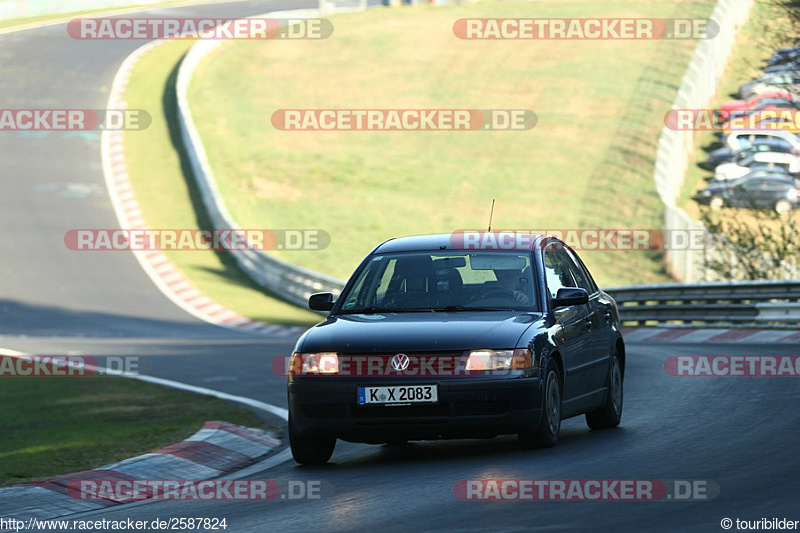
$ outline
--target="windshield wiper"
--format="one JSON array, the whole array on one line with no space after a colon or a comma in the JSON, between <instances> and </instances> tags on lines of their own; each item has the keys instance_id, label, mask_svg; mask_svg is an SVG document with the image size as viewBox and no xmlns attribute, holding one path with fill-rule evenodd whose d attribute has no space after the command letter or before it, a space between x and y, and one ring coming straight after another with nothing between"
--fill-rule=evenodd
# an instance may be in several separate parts
<instances>
[{"instance_id":1,"label":"windshield wiper","mask_svg":"<svg viewBox=\"0 0 800 533\"><path fill-rule=\"evenodd\" d=\"M367 308L348 310L344 310L339 314L369 314L392 313L426 312L433 311L429 308L384 308L372 306Z\"/></svg>"},{"instance_id":2,"label":"windshield wiper","mask_svg":"<svg viewBox=\"0 0 800 533\"><path fill-rule=\"evenodd\" d=\"M432 311L435 312L447 312L470 311L507 311L513 309L501 308L475 307L464 306L460 305L450 305L442 307L429 309Z\"/></svg>"}]
</instances>

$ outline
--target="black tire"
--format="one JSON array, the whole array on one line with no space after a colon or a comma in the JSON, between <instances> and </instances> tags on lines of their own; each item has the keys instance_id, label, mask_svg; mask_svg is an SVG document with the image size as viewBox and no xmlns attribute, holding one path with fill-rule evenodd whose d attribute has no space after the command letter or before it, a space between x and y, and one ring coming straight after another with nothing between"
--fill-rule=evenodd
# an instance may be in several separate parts
<instances>
[{"instance_id":1,"label":"black tire","mask_svg":"<svg viewBox=\"0 0 800 533\"><path fill-rule=\"evenodd\" d=\"M299 434L295 431L290 418L289 421L289 438L292 455L295 461L302 465L319 465L327 463L331 457L335 447L336 442L336 438L314 437L307 435Z\"/></svg>"},{"instance_id":2,"label":"black tire","mask_svg":"<svg viewBox=\"0 0 800 533\"><path fill-rule=\"evenodd\" d=\"M780 215L785 215L792 211L792 204L788 200L782 199L775 203L775 211Z\"/></svg>"},{"instance_id":3,"label":"black tire","mask_svg":"<svg viewBox=\"0 0 800 533\"><path fill-rule=\"evenodd\" d=\"M623 375L616 347L612 353L607 380L607 392L604 404L600 409L585 415L587 424L592 430L608 429L616 427L620 424L623 406Z\"/></svg>"},{"instance_id":4,"label":"black tire","mask_svg":"<svg viewBox=\"0 0 800 533\"><path fill-rule=\"evenodd\" d=\"M552 359L548 362L545 374L541 405L542 405L542 414L535 428L518 433L519 442L526 448L543 448L555 446L560 429L562 408L562 390L561 379L556 365Z\"/></svg>"},{"instance_id":5,"label":"black tire","mask_svg":"<svg viewBox=\"0 0 800 533\"><path fill-rule=\"evenodd\" d=\"M722 209L725 205L725 202L723 198L719 196L713 196L709 201L709 205L710 209L714 210L718 210Z\"/></svg>"}]
</instances>

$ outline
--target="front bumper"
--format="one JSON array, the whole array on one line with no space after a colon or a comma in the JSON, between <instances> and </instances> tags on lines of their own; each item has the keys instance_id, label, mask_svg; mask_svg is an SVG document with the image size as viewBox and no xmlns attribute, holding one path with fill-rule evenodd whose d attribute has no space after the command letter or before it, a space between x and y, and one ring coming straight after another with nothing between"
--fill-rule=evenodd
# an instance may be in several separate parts
<instances>
[{"instance_id":1,"label":"front bumper","mask_svg":"<svg viewBox=\"0 0 800 533\"><path fill-rule=\"evenodd\" d=\"M318 377L288 383L288 404L293 428L297 433L337 438L354 442L379 443L396 441L459 438L489 438L502 434L516 433L536 426L541 416L542 385L539 377L520 377L508 379L430 380L379 381L347 378ZM438 404L413 404L405 406L361 406L357 404L357 387L365 385L411 385L438 384Z\"/></svg>"}]
</instances>

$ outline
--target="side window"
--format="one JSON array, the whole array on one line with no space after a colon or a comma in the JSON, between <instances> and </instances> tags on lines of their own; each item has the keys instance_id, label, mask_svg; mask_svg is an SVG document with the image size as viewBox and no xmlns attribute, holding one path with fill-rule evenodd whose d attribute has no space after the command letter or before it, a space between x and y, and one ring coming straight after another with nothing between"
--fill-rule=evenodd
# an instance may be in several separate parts
<instances>
[{"instance_id":1,"label":"side window","mask_svg":"<svg viewBox=\"0 0 800 533\"><path fill-rule=\"evenodd\" d=\"M583 270L575 259L573 250L565 250L561 252L564 256L570 272L576 283L577 287L585 289L590 295L594 292L590 286Z\"/></svg>"},{"instance_id":2,"label":"side window","mask_svg":"<svg viewBox=\"0 0 800 533\"><path fill-rule=\"evenodd\" d=\"M545 273L547 286L550 293L551 297L555 298L559 289L567 287L577 287L573 279L568 264L565 259L564 252L560 250L554 245L551 245L546 249L544 258L545 262Z\"/></svg>"},{"instance_id":3,"label":"side window","mask_svg":"<svg viewBox=\"0 0 800 533\"><path fill-rule=\"evenodd\" d=\"M770 191L781 191L787 188L785 182L774 180L776 181L769 181L764 184L763 190Z\"/></svg>"},{"instance_id":4,"label":"side window","mask_svg":"<svg viewBox=\"0 0 800 533\"><path fill-rule=\"evenodd\" d=\"M577 274L575 278L580 288L584 288L591 295L599 290L592 277L581 260L573 250L569 250L569 255L576 267Z\"/></svg>"}]
</instances>

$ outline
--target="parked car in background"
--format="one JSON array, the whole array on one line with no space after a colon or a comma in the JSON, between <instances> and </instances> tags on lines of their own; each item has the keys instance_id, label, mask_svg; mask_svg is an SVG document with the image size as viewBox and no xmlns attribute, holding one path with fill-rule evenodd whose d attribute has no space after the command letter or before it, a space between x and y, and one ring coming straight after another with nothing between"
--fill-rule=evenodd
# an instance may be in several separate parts
<instances>
[{"instance_id":1,"label":"parked car in background","mask_svg":"<svg viewBox=\"0 0 800 533\"><path fill-rule=\"evenodd\" d=\"M715 210L725 207L733 207L763 209L773 209L782 215L798 207L798 190L800 186L800 181L786 174L774 172L756 171L743 177L730 181L715 181L711 182L695 196L694 200Z\"/></svg>"},{"instance_id":2,"label":"parked car in background","mask_svg":"<svg viewBox=\"0 0 800 533\"><path fill-rule=\"evenodd\" d=\"M790 145L792 150L800 151L800 136L791 132L779 130L772 130L754 129L752 130L735 130L730 133L723 135L722 139L725 145L733 151L737 151L755 142L760 142L764 140L782 140Z\"/></svg>"},{"instance_id":3,"label":"parked car in background","mask_svg":"<svg viewBox=\"0 0 800 533\"><path fill-rule=\"evenodd\" d=\"M800 158L793 154L772 152L762 152L738 157L735 162L725 163L717 166L715 170L714 179L719 180L732 180L742 177L755 170L775 170L779 172L784 172L797 175L800 171Z\"/></svg>"},{"instance_id":4,"label":"parked car in background","mask_svg":"<svg viewBox=\"0 0 800 533\"><path fill-rule=\"evenodd\" d=\"M768 66L795 61L800 61L800 46L795 46L776 50L773 54L768 62Z\"/></svg>"},{"instance_id":5,"label":"parked car in background","mask_svg":"<svg viewBox=\"0 0 800 533\"><path fill-rule=\"evenodd\" d=\"M765 74L756 79L746 83L740 86L738 92L739 99L747 99L754 95L767 92L773 92L781 90L787 90L794 93L800 91L800 73L788 73L775 72Z\"/></svg>"},{"instance_id":6,"label":"parked car in background","mask_svg":"<svg viewBox=\"0 0 800 533\"><path fill-rule=\"evenodd\" d=\"M707 160L698 166L707 170L713 170L719 165L724 163L733 162L737 157L741 156L746 157L761 152L795 153L790 144L782 139L766 139L759 142L751 143L746 143L745 147L736 151L731 150L728 145L710 152Z\"/></svg>"},{"instance_id":7,"label":"parked car in background","mask_svg":"<svg viewBox=\"0 0 800 533\"><path fill-rule=\"evenodd\" d=\"M746 100L734 100L727 102L721 106L719 112L721 121L727 121L731 113L737 111L756 108L756 106L763 104L768 105L774 105L784 103L794 104L800 107L800 99L788 91L776 91L772 92L767 92L756 95Z\"/></svg>"},{"instance_id":8,"label":"parked car in background","mask_svg":"<svg viewBox=\"0 0 800 533\"><path fill-rule=\"evenodd\" d=\"M800 65L794 61L790 61L786 63L782 63L775 65L771 65L764 68L764 73L769 74L773 72L800 72Z\"/></svg>"}]
</instances>

